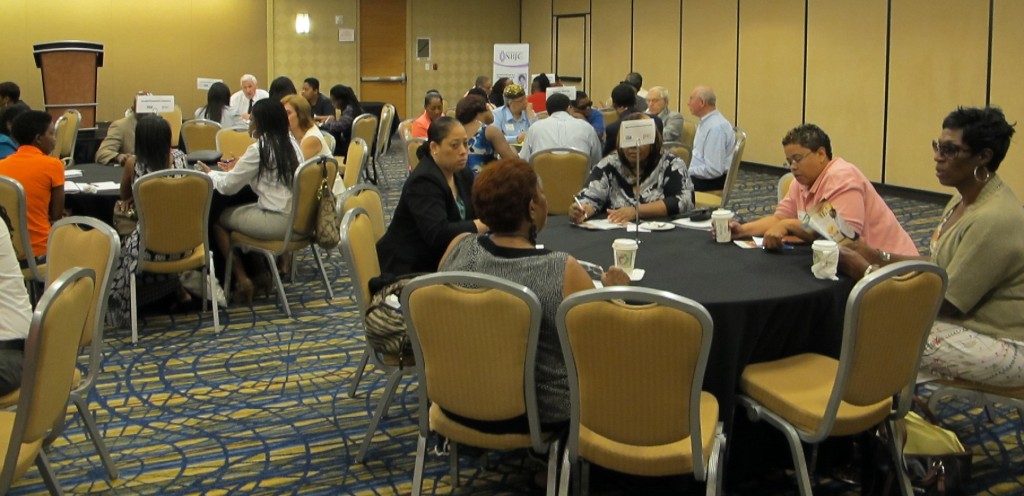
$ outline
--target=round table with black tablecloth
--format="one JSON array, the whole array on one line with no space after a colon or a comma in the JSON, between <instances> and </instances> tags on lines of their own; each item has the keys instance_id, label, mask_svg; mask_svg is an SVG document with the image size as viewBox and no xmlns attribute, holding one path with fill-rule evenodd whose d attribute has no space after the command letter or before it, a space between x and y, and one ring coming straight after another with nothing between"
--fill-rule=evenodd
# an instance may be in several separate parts
<instances>
[{"instance_id":1,"label":"round table with black tablecloth","mask_svg":"<svg viewBox=\"0 0 1024 496\"><path fill-rule=\"evenodd\" d=\"M120 190L110 190L93 193L69 193L65 195L65 209L69 215L80 215L94 217L112 225L113 209L116 202L120 197ZM81 184L111 181L120 184L123 173L123 167L94 164L75 165L72 169L81 169L84 176L72 178L65 180Z\"/></svg>"}]
</instances>

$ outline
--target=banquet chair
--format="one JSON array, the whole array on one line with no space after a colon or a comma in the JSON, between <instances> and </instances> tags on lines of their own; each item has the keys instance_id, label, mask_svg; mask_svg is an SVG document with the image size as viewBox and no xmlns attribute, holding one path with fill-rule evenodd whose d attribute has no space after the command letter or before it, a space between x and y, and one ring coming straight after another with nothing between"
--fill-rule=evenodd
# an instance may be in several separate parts
<instances>
[{"instance_id":1,"label":"banquet chair","mask_svg":"<svg viewBox=\"0 0 1024 496\"><path fill-rule=\"evenodd\" d=\"M333 156L336 144L336 140L333 134L324 132L323 135L328 146L330 155Z\"/></svg>"},{"instance_id":2,"label":"banquet chair","mask_svg":"<svg viewBox=\"0 0 1024 496\"><path fill-rule=\"evenodd\" d=\"M249 146L257 141L249 135L248 127L234 127L232 128L222 128L216 134L216 149L221 152L225 160L241 157Z\"/></svg>"},{"instance_id":3,"label":"banquet chair","mask_svg":"<svg viewBox=\"0 0 1024 496\"><path fill-rule=\"evenodd\" d=\"M536 356L543 310L535 293L525 286L493 276L468 272L442 272L419 277L408 283L402 291L401 304L415 359L415 369L419 382L418 437L413 482L413 496L421 495L427 441L432 431L447 439L449 445L451 487L459 487L458 444L494 450L533 448L534 453L548 453L547 478L547 495L555 495L560 432L543 432L540 420L535 381ZM526 418L529 429L521 433L489 433L465 424L447 412L480 421Z\"/></svg>"},{"instance_id":4,"label":"banquet chair","mask_svg":"<svg viewBox=\"0 0 1024 496\"><path fill-rule=\"evenodd\" d=\"M417 155L417 151L423 144L427 142L427 138L409 138L405 143L405 158L408 171L411 173L414 168L418 165L419 161Z\"/></svg>"},{"instance_id":5,"label":"banquet chair","mask_svg":"<svg viewBox=\"0 0 1024 496\"><path fill-rule=\"evenodd\" d=\"M375 242L382 238L386 230L386 225L383 204L381 195L378 189L370 184L362 183L354 186L346 190L338 200L340 207L338 211L341 215L353 209L360 208L364 210L370 218Z\"/></svg>"},{"instance_id":6,"label":"banquet chair","mask_svg":"<svg viewBox=\"0 0 1024 496\"><path fill-rule=\"evenodd\" d=\"M171 141L172 147L177 148L180 142L180 134L183 123L183 114L180 106L176 104L172 111L158 113L169 123L171 130Z\"/></svg>"},{"instance_id":7,"label":"banquet chair","mask_svg":"<svg viewBox=\"0 0 1024 496\"><path fill-rule=\"evenodd\" d=\"M5 453L0 471L0 494L7 494L13 483L24 475L32 465L36 466L49 492L54 495L64 494L43 448L45 435L59 419L63 420L72 383L80 337L92 304L94 281L92 269L74 267L58 277L42 295L34 311L28 336L25 340L22 382L16 411L0 411L0 437L6 442Z\"/></svg>"},{"instance_id":8,"label":"banquet chair","mask_svg":"<svg viewBox=\"0 0 1024 496\"><path fill-rule=\"evenodd\" d=\"M280 275L276 269L276 257L288 252L293 252L306 247L310 247L325 286L328 303L335 297L319 252L314 245L315 241L314 231L318 211L320 186L326 176L329 189L337 176L338 164L332 157L318 156L305 161L298 166L294 174L292 185L292 207L288 214L288 222L289 228L281 240L264 240L251 237L239 231L233 231L230 235L231 249L227 258L225 276L225 299L230 297L232 267L236 248L246 251L255 251L264 255L274 280L279 302L287 317L291 318L291 311Z\"/></svg>"},{"instance_id":9,"label":"banquet chair","mask_svg":"<svg viewBox=\"0 0 1024 496\"><path fill-rule=\"evenodd\" d=\"M678 141L670 141L663 144L663 149L669 151L681 159L689 166L692 156L692 150L682 142Z\"/></svg>"},{"instance_id":10,"label":"banquet chair","mask_svg":"<svg viewBox=\"0 0 1024 496\"><path fill-rule=\"evenodd\" d=\"M413 118L409 118L411 119L406 119L400 122L398 128L398 132L400 137L403 141L407 141L412 138L411 133L411 129L412 123L416 120Z\"/></svg>"},{"instance_id":11,"label":"banquet chair","mask_svg":"<svg viewBox=\"0 0 1024 496\"><path fill-rule=\"evenodd\" d=\"M455 109L449 109L444 111L444 115L448 117L456 117L456 113Z\"/></svg>"},{"instance_id":12,"label":"banquet chair","mask_svg":"<svg viewBox=\"0 0 1024 496\"><path fill-rule=\"evenodd\" d=\"M137 179L133 186L133 195L138 216L139 248L139 259L136 271L130 279L132 343L138 344L138 315L137 292L138 277L143 273L178 274L190 270L201 268L204 305L206 300L212 302L213 323L215 334L220 332L219 312L215 289L212 250L208 237L208 224L213 188L212 179L206 174L195 170L167 169L147 174ZM183 258L178 258L181 253L191 253Z\"/></svg>"},{"instance_id":13,"label":"banquet chair","mask_svg":"<svg viewBox=\"0 0 1024 496\"><path fill-rule=\"evenodd\" d=\"M88 318L82 330L79 346L88 355L83 367L84 375L76 367L69 400L75 405L86 431L94 444L110 480L118 479L119 473L97 428L95 418L89 409L89 395L93 392L102 368L104 339L104 325L111 279L121 250L121 241L115 230L104 222L92 217L77 216L62 218L51 227L48 243L48 285L54 284L56 276L73 267L85 267L94 271L95 281ZM45 445L50 445L64 429L64 417L59 417ZM3 401L0 397L0 409L7 406Z\"/></svg>"},{"instance_id":14,"label":"banquet chair","mask_svg":"<svg viewBox=\"0 0 1024 496\"><path fill-rule=\"evenodd\" d=\"M22 275L29 290L32 301L37 301L39 286L45 283L46 273L46 264L37 264L34 256L27 225L27 202L25 190L17 180L4 176L0 176L0 205L6 210L12 224L11 237L16 256L21 263L28 266L22 269Z\"/></svg>"},{"instance_id":15,"label":"banquet chair","mask_svg":"<svg viewBox=\"0 0 1024 496\"><path fill-rule=\"evenodd\" d=\"M933 412L939 412L940 404L944 398L957 398L967 402L974 409L979 408L984 410L989 422L995 422L996 405L1003 405L1016 411L1018 418L1018 422L1024 422L1024 387L1002 387L994 386L962 380L954 380L940 379L930 383L939 385L937 389L930 394L928 401L928 407ZM1015 465L1003 441L997 435L995 444L1001 454L1004 469L1012 469Z\"/></svg>"},{"instance_id":16,"label":"banquet chair","mask_svg":"<svg viewBox=\"0 0 1024 496\"><path fill-rule=\"evenodd\" d=\"M366 312L369 306L371 296L368 285L370 279L381 275L376 248L376 241L371 220L364 209L356 208L345 213L341 225L341 243L351 280L355 290L357 306L364 332L366 325ZM368 342L364 340L364 353L355 373L349 393L349 397L355 398L357 387L368 363L372 363L375 370L382 372L388 377L384 392L372 417L365 436L355 459L359 464L364 461L374 434L380 421L388 407L402 378L415 371L411 368L414 359L411 354L395 355L376 352Z\"/></svg>"},{"instance_id":17,"label":"banquet chair","mask_svg":"<svg viewBox=\"0 0 1024 496\"><path fill-rule=\"evenodd\" d=\"M74 151L76 146L78 133L81 121L81 115L79 111L74 109L68 109L62 116L58 118L54 125L56 145L50 155L63 161L66 168L74 165Z\"/></svg>"},{"instance_id":18,"label":"banquet chair","mask_svg":"<svg viewBox=\"0 0 1024 496\"><path fill-rule=\"evenodd\" d=\"M683 125L683 130L681 138L683 145L692 150L693 148L697 125L693 121L684 118Z\"/></svg>"},{"instance_id":19,"label":"banquet chair","mask_svg":"<svg viewBox=\"0 0 1024 496\"><path fill-rule=\"evenodd\" d=\"M701 390L713 336L712 320L706 309L695 301L664 291L647 288L618 286L575 293L564 300L558 309L556 322L567 371L570 396L570 429L564 453L559 492L567 495L571 478L578 489L587 493L589 462L614 470L638 476L663 476L692 473L697 480L706 481L706 494L718 494L721 489L725 437L716 396Z\"/></svg>"},{"instance_id":20,"label":"banquet chair","mask_svg":"<svg viewBox=\"0 0 1024 496\"><path fill-rule=\"evenodd\" d=\"M556 215L567 214L571 203L568 199L573 198L581 189L592 165L588 154L573 148L554 148L537 152L530 158L530 162L542 183L545 195L555 200L549 203L549 214Z\"/></svg>"},{"instance_id":21,"label":"banquet chair","mask_svg":"<svg viewBox=\"0 0 1024 496\"><path fill-rule=\"evenodd\" d=\"M925 342L944 296L948 280L945 271L934 264L923 262L901 262L886 266L869 274L855 285L847 300L840 356L839 360L818 354L808 353L746 366L741 375L738 403L744 406L752 420L764 420L782 432L788 441L800 495L813 494L808 472L813 471L818 443L831 436L847 436L869 431L881 423L888 434L886 442L896 468L900 489L904 496L913 495L902 455L902 440L897 440L896 422L904 417L909 409L914 383ZM806 463L802 443L813 444L811 469Z\"/></svg>"},{"instance_id":22,"label":"banquet chair","mask_svg":"<svg viewBox=\"0 0 1024 496\"><path fill-rule=\"evenodd\" d=\"M182 124L181 133L182 140L186 149L190 153L202 150L217 150L217 134L221 130L221 126L218 122L206 119L194 119L186 121Z\"/></svg>"},{"instance_id":23,"label":"banquet chair","mask_svg":"<svg viewBox=\"0 0 1024 496\"><path fill-rule=\"evenodd\" d=\"M367 142L357 137L352 139L349 145L348 152L344 160L344 167L343 182L346 188L349 188L360 182L364 169L369 159L369 154Z\"/></svg>"},{"instance_id":24,"label":"banquet chair","mask_svg":"<svg viewBox=\"0 0 1024 496\"><path fill-rule=\"evenodd\" d=\"M794 179L794 176L792 172L788 172L779 178L777 189L778 201L781 202L783 198L785 198Z\"/></svg>"},{"instance_id":25,"label":"banquet chair","mask_svg":"<svg viewBox=\"0 0 1024 496\"><path fill-rule=\"evenodd\" d=\"M371 161L376 149L376 137L378 130L378 118L371 114L365 113L356 117L352 125L352 141L354 142L355 138L359 138L367 145L367 164ZM363 180L369 180L370 178L367 166L362 166L359 171Z\"/></svg>"},{"instance_id":26,"label":"banquet chair","mask_svg":"<svg viewBox=\"0 0 1024 496\"><path fill-rule=\"evenodd\" d=\"M388 189L388 183L387 176L384 172L383 163L383 158L390 147L391 130L396 112L395 106L389 103L385 103L381 110L373 156L373 183L378 185L383 178L384 188Z\"/></svg>"},{"instance_id":27,"label":"banquet chair","mask_svg":"<svg viewBox=\"0 0 1024 496\"><path fill-rule=\"evenodd\" d=\"M603 108L599 110L603 115L605 125L607 126L619 120L619 116L614 108Z\"/></svg>"},{"instance_id":28,"label":"banquet chair","mask_svg":"<svg viewBox=\"0 0 1024 496\"><path fill-rule=\"evenodd\" d=\"M733 149L733 158L727 173L724 186L722 190L714 191L701 191L695 192L695 203L697 208L712 207L725 207L728 203L732 192L738 179L738 175L743 153L745 147L746 133L738 128L734 128L735 136L735 143Z\"/></svg>"}]
</instances>

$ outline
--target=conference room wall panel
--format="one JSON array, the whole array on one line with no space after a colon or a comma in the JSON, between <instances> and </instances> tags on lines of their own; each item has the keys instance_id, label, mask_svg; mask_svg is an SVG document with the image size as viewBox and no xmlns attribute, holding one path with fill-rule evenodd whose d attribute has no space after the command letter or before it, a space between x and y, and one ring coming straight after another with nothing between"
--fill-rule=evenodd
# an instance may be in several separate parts
<instances>
[{"instance_id":1,"label":"conference room wall panel","mask_svg":"<svg viewBox=\"0 0 1024 496\"><path fill-rule=\"evenodd\" d=\"M591 5L591 69L590 94L594 103L610 101L611 90L631 71L632 61L632 3L619 0L592 0Z\"/></svg>"},{"instance_id":2,"label":"conference room wall panel","mask_svg":"<svg viewBox=\"0 0 1024 496\"><path fill-rule=\"evenodd\" d=\"M315 77L320 81L322 94L327 95L334 84L344 84L359 92L358 42L339 42L339 29L354 29L358 40L359 32L359 5L357 0L270 0L272 14L269 71L271 80L278 76L286 76L292 79L297 88L301 88L302 81L308 77ZM309 13L311 25L310 34L297 34L294 29L296 13ZM343 24L337 25L334 18L339 15L343 16ZM270 80L261 81L261 87L269 88ZM237 79L228 83L234 88L238 83ZM405 116L405 109L399 109L400 115Z\"/></svg>"},{"instance_id":3,"label":"conference room wall panel","mask_svg":"<svg viewBox=\"0 0 1024 496\"><path fill-rule=\"evenodd\" d=\"M211 2L204 0L186 0L178 2L148 2L144 9L136 3L123 0L48 0L43 8L34 0L6 0L4 4L5 18L10 20L0 32L0 42L4 48L0 57L5 79L17 82L22 90L22 97L33 108L43 108L41 76L33 61L32 48L33 44L64 40L84 40L105 44L104 66L98 70L98 121L110 121L119 118L132 102L136 91L143 89L156 93L175 95L177 103L188 113L205 102L205 92L197 89L196 76L224 79L233 89L237 89L239 75L249 72L263 80L267 73L267 7L262 3L254 9L251 2L242 0Z\"/></svg>"},{"instance_id":4,"label":"conference room wall panel","mask_svg":"<svg viewBox=\"0 0 1024 496\"><path fill-rule=\"evenodd\" d=\"M552 14L552 0L522 0L521 13L521 43L526 43L530 45L530 73L547 72L553 70L553 60L552 56L554 21ZM528 92L529 88L523 88Z\"/></svg>"},{"instance_id":5,"label":"conference room wall panel","mask_svg":"<svg viewBox=\"0 0 1024 496\"><path fill-rule=\"evenodd\" d=\"M933 155L929 142L939 136L942 118L956 106L985 106L987 85L989 0L892 0L890 47L885 180L887 184L931 191L950 192L937 182L934 173Z\"/></svg>"},{"instance_id":6,"label":"conference room wall panel","mask_svg":"<svg viewBox=\"0 0 1024 496\"><path fill-rule=\"evenodd\" d=\"M805 121L819 125L831 136L834 153L857 165L871 181L881 181L882 175L885 104L886 42L888 0L862 0L855 2L837 2L833 0L810 0L808 4L807 55Z\"/></svg>"},{"instance_id":7,"label":"conference room wall panel","mask_svg":"<svg viewBox=\"0 0 1024 496\"><path fill-rule=\"evenodd\" d=\"M590 12L590 0L554 0L553 5L552 13L557 16L560 15L585 14Z\"/></svg>"},{"instance_id":8,"label":"conference room wall panel","mask_svg":"<svg viewBox=\"0 0 1024 496\"><path fill-rule=\"evenodd\" d=\"M678 69L680 57L681 43L680 37L681 29L680 16L681 4L680 0L648 0L641 2L633 2L632 70L641 73L644 79L643 87L663 86L671 93L670 108L678 110L680 73Z\"/></svg>"},{"instance_id":9,"label":"conference room wall panel","mask_svg":"<svg viewBox=\"0 0 1024 496\"><path fill-rule=\"evenodd\" d=\"M682 62L680 66L681 89L677 98L680 111L689 119L696 119L689 113L686 103L693 88L699 85L709 86L715 90L718 102L717 108L731 122L736 123L737 88L736 83L737 57L738 2L715 0L688 0L682 4Z\"/></svg>"},{"instance_id":10,"label":"conference room wall panel","mask_svg":"<svg viewBox=\"0 0 1024 496\"><path fill-rule=\"evenodd\" d=\"M992 66L990 104L1001 107L1011 123L1017 121L1016 134L1006 157L997 172L1011 187L1020 199L1024 200L1024 94L1021 90L1021 84L1024 78L1024 31L1020 28L1024 23L1024 3L1019 0L994 0L992 52Z\"/></svg>"},{"instance_id":11,"label":"conference room wall panel","mask_svg":"<svg viewBox=\"0 0 1024 496\"><path fill-rule=\"evenodd\" d=\"M742 1L739 10L738 82L737 117L734 124L746 131L747 139L743 160L766 164L781 164L784 156L780 142L786 131L802 122L803 108L805 0Z\"/></svg>"}]
</instances>

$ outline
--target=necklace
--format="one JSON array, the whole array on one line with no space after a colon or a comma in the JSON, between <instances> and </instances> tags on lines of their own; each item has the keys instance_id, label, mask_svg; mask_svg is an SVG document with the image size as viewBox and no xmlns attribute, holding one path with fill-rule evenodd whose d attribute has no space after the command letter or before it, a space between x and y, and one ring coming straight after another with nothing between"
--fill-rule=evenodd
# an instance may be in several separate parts
<instances>
[{"instance_id":1,"label":"necklace","mask_svg":"<svg viewBox=\"0 0 1024 496\"><path fill-rule=\"evenodd\" d=\"M930 244L930 251L934 257L934 255L941 236L946 227L947 223L956 210L963 204L963 197L961 196L955 205L946 212L932 236Z\"/></svg>"}]
</instances>

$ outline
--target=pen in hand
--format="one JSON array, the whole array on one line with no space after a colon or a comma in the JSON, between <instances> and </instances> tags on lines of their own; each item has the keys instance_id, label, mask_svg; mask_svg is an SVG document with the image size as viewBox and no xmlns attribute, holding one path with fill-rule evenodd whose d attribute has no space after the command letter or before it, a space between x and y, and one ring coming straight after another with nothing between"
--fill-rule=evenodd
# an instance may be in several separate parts
<instances>
[{"instance_id":1,"label":"pen in hand","mask_svg":"<svg viewBox=\"0 0 1024 496\"><path fill-rule=\"evenodd\" d=\"M573 196L573 199L576 205L580 210L582 213L582 218L581 222L586 221L587 217L587 212L583 205L579 200L578 196Z\"/></svg>"}]
</instances>

